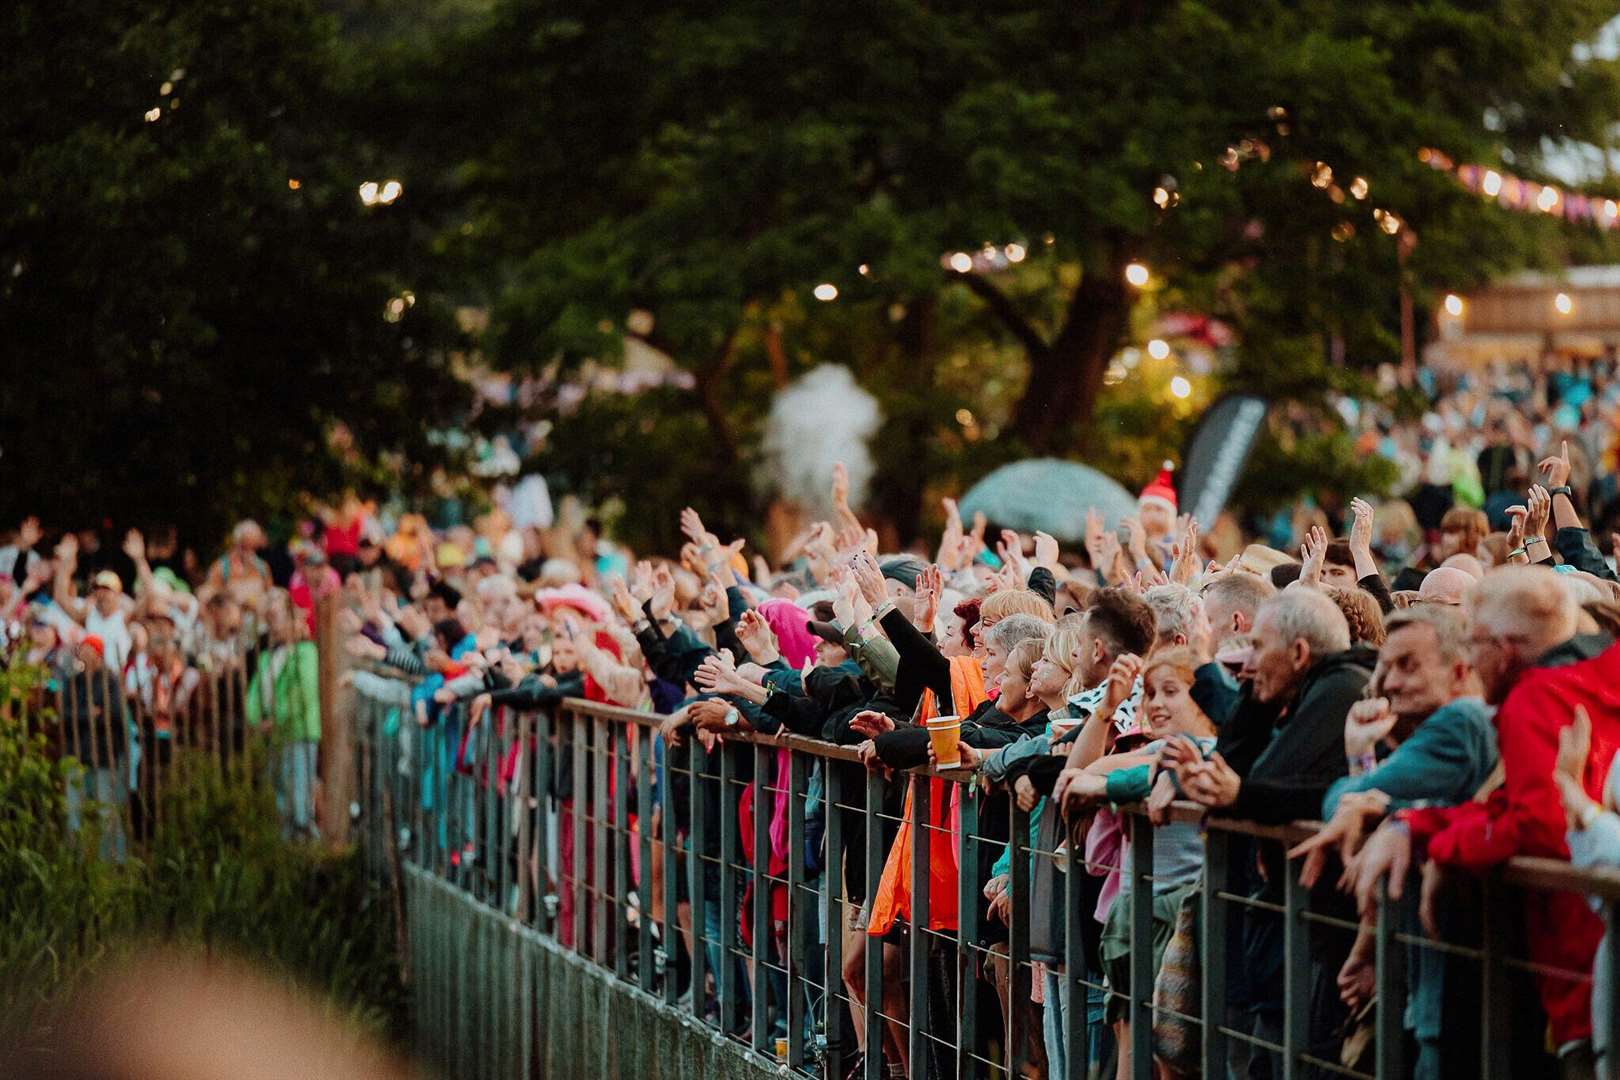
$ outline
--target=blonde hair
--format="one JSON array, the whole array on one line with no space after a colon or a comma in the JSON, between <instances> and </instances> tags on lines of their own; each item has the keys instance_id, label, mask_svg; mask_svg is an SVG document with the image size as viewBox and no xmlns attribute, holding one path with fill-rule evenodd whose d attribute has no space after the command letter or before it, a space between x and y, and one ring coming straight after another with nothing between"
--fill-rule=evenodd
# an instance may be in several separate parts
<instances>
[{"instance_id":1,"label":"blonde hair","mask_svg":"<svg viewBox=\"0 0 1620 1080\"><path fill-rule=\"evenodd\" d=\"M1142 670L1141 675L1145 686L1150 675L1157 670L1163 668L1172 668L1191 685L1200 663L1191 649L1184 646L1156 650L1146 662Z\"/></svg>"},{"instance_id":2,"label":"blonde hair","mask_svg":"<svg viewBox=\"0 0 1620 1080\"><path fill-rule=\"evenodd\" d=\"M1083 622L1077 625L1059 626L1045 640L1044 659L1060 667L1069 677L1065 690L1065 695L1071 695L1084 687L1077 686L1081 674L1074 664L1073 655L1083 642Z\"/></svg>"},{"instance_id":3,"label":"blonde hair","mask_svg":"<svg viewBox=\"0 0 1620 1080\"><path fill-rule=\"evenodd\" d=\"M1027 681L1031 674L1035 662L1041 658L1046 647L1046 640L1038 638L1026 638L1015 645L1008 655L1004 665L1004 669Z\"/></svg>"},{"instance_id":4,"label":"blonde hair","mask_svg":"<svg viewBox=\"0 0 1620 1080\"><path fill-rule=\"evenodd\" d=\"M1030 590L1020 589L992 593L982 600L980 608L980 620L994 622L1019 614L1029 615L1051 625L1055 620L1053 609L1044 598Z\"/></svg>"}]
</instances>

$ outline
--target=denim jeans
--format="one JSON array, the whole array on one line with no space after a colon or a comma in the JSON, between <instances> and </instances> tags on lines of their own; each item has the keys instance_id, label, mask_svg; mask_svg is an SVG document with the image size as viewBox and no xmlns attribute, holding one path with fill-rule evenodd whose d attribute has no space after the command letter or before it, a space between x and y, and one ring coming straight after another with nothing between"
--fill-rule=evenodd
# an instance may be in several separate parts
<instances>
[{"instance_id":1,"label":"denim jeans","mask_svg":"<svg viewBox=\"0 0 1620 1080\"><path fill-rule=\"evenodd\" d=\"M127 848L122 811L128 800L126 780L115 770L110 768L86 768L78 781L68 783L65 789L68 830L76 834L82 826L84 808L86 801L96 803L100 824L99 850L103 859L121 863L126 855Z\"/></svg>"},{"instance_id":2,"label":"denim jeans","mask_svg":"<svg viewBox=\"0 0 1620 1080\"><path fill-rule=\"evenodd\" d=\"M319 831L316 823L314 794L317 777L318 742L313 741L292 741L278 748L276 796L283 836L318 839Z\"/></svg>"},{"instance_id":3,"label":"denim jeans","mask_svg":"<svg viewBox=\"0 0 1620 1080\"><path fill-rule=\"evenodd\" d=\"M703 938L708 970L714 978L717 995L721 985L721 967L722 957L727 954L721 932L722 924L720 899L704 900ZM750 998L747 977L739 957L732 955L731 960L733 966L733 985L736 989L736 1000L733 1007L738 1011L733 1017L722 1017L722 1026L729 1030L742 1024L747 1015Z\"/></svg>"},{"instance_id":4,"label":"denim jeans","mask_svg":"<svg viewBox=\"0 0 1620 1080\"><path fill-rule=\"evenodd\" d=\"M1068 1003L1067 981L1063 972L1047 968L1044 977L1043 1034L1049 1077L1064 1077L1068 1075L1066 1056L1066 1039Z\"/></svg>"}]
</instances>

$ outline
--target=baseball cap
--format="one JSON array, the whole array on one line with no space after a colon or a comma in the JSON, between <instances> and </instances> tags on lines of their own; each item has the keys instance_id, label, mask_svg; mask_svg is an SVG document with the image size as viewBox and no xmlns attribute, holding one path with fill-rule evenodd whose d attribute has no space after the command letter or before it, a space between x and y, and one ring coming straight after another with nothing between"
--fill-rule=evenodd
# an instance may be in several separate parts
<instances>
[{"instance_id":1,"label":"baseball cap","mask_svg":"<svg viewBox=\"0 0 1620 1080\"><path fill-rule=\"evenodd\" d=\"M827 622L811 620L806 623L807 631L824 642L841 646L845 643L842 631L835 625Z\"/></svg>"},{"instance_id":2,"label":"baseball cap","mask_svg":"<svg viewBox=\"0 0 1620 1080\"><path fill-rule=\"evenodd\" d=\"M117 573L111 570L102 570L94 575L92 582L92 588L107 588L115 592L122 592L122 583Z\"/></svg>"}]
</instances>

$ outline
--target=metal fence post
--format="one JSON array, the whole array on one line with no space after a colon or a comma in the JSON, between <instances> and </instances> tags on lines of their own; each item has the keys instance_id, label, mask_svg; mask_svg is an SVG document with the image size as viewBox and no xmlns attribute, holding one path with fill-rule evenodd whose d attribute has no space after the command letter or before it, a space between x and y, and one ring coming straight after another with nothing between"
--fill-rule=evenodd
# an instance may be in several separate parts
<instances>
[{"instance_id":1,"label":"metal fence post","mask_svg":"<svg viewBox=\"0 0 1620 1080\"><path fill-rule=\"evenodd\" d=\"M616 979L628 980L630 949L627 939L631 838L629 828L630 745L637 737L638 728L632 724L624 724L611 728L604 724L603 733L611 738L614 778L611 860L613 873L613 891L611 909L612 958Z\"/></svg>"},{"instance_id":2,"label":"metal fence post","mask_svg":"<svg viewBox=\"0 0 1620 1080\"><path fill-rule=\"evenodd\" d=\"M1309 1071L1299 1057L1309 1049L1309 1010L1310 988L1309 924L1304 917L1308 904L1308 891L1299 884L1296 868L1284 862L1284 885L1284 1047L1283 1070L1285 1080L1303 1076Z\"/></svg>"},{"instance_id":3,"label":"metal fence post","mask_svg":"<svg viewBox=\"0 0 1620 1080\"><path fill-rule=\"evenodd\" d=\"M882 938L869 935L866 940L864 980L866 1036L865 1080L884 1080L884 1033L882 1011L882 973L884 942ZM882 817L884 782L876 773L868 772L866 779L866 844L867 904L874 905L879 888L887 847L884 842Z\"/></svg>"},{"instance_id":4,"label":"metal fence post","mask_svg":"<svg viewBox=\"0 0 1620 1080\"><path fill-rule=\"evenodd\" d=\"M555 902L560 886L560 874L552 847L552 796L554 785L553 738L559 727L551 711L541 711L533 715L534 727L534 763L532 787L535 803L531 810L526 811L532 822L531 841L524 855L525 860L533 858L533 868L526 867L532 890L539 895L529 910L534 924L555 939L557 930L548 901Z\"/></svg>"},{"instance_id":5,"label":"metal fence post","mask_svg":"<svg viewBox=\"0 0 1620 1080\"><path fill-rule=\"evenodd\" d=\"M674 786L676 767L674 752L666 741L664 745L664 767L659 787L660 811L657 857L663 861L663 936L662 947L665 959L664 1002L673 1007L679 999L677 958L681 932L678 913L680 865L678 859L677 819ZM648 743L651 749L656 750L660 736L656 736ZM702 996L694 989L693 1000ZM688 970L700 970L694 966Z\"/></svg>"},{"instance_id":6,"label":"metal fence post","mask_svg":"<svg viewBox=\"0 0 1620 1080\"><path fill-rule=\"evenodd\" d=\"M1230 879L1231 835L1220 828L1209 828L1206 833L1204 887L1202 902L1201 968L1202 992L1202 1054L1203 1074L1208 1077L1225 1076L1227 1068L1227 1041L1225 1033L1227 1006L1226 950L1229 932L1228 907L1223 895L1228 891Z\"/></svg>"},{"instance_id":7,"label":"metal fence post","mask_svg":"<svg viewBox=\"0 0 1620 1080\"><path fill-rule=\"evenodd\" d=\"M593 726L594 741L592 745L592 856L589 871L592 935L590 956L597 965L605 965L610 947L609 937L615 930L611 923L612 898L608 894L608 861L610 857L608 833L613 824L609 821L609 797L608 726L605 720L597 718Z\"/></svg>"},{"instance_id":8,"label":"metal fence post","mask_svg":"<svg viewBox=\"0 0 1620 1080\"><path fill-rule=\"evenodd\" d=\"M927 1030L929 1023L928 997L931 854L931 834L934 812L932 804L935 780L925 774L913 774L913 811L915 824L912 831L911 894L909 938L909 961L910 994L907 1032L911 1074L918 1077L930 1075Z\"/></svg>"},{"instance_id":9,"label":"metal fence post","mask_svg":"<svg viewBox=\"0 0 1620 1080\"><path fill-rule=\"evenodd\" d=\"M765 1053L768 1046L768 1025L770 970L767 962L773 943L771 912L771 894L774 884L768 879L772 852L770 827L775 801L768 782L775 756L764 744L753 744L753 800L751 945L749 959L752 984L750 1043L757 1052Z\"/></svg>"},{"instance_id":10,"label":"metal fence post","mask_svg":"<svg viewBox=\"0 0 1620 1080\"><path fill-rule=\"evenodd\" d=\"M794 749L789 756L788 801L788 945L786 958L788 1067L798 1069L805 1063L805 1038L807 1007L808 950L815 922L808 912L808 898L805 883L806 830L806 798L808 786L809 761L803 752Z\"/></svg>"},{"instance_id":11,"label":"metal fence post","mask_svg":"<svg viewBox=\"0 0 1620 1080\"><path fill-rule=\"evenodd\" d=\"M1388 879L1380 883L1375 927L1376 1033L1376 1074L1379 1080L1394 1080L1405 1075L1403 1067L1404 1032L1402 1018L1405 1004L1403 990L1406 980L1400 977L1403 965L1399 946L1395 938L1395 920L1397 911L1388 898Z\"/></svg>"},{"instance_id":12,"label":"metal fence post","mask_svg":"<svg viewBox=\"0 0 1620 1080\"><path fill-rule=\"evenodd\" d=\"M572 949L583 956L587 939L587 911L590 901L585 885L586 865L589 858L585 818L589 801L589 790L585 738L587 719L571 710L568 716L572 742L571 824L573 853L569 884L572 907Z\"/></svg>"},{"instance_id":13,"label":"metal fence post","mask_svg":"<svg viewBox=\"0 0 1620 1080\"><path fill-rule=\"evenodd\" d=\"M1070 1075L1088 1076L1090 1047L1087 966L1083 937L1086 914L1083 903L1082 876L1087 873L1082 846L1069 835L1066 854L1066 871L1063 875L1065 934L1063 985L1068 996L1064 1016L1065 1028L1061 1036L1065 1045L1065 1063ZM1047 812L1062 812L1056 804L1049 803Z\"/></svg>"},{"instance_id":14,"label":"metal fence post","mask_svg":"<svg viewBox=\"0 0 1620 1080\"><path fill-rule=\"evenodd\" d=\"M736 778L737 746L722 740L719 746L720 762L720 782L719 819L721 847L719 910L719 971L715 973L719 992L720 1028L723 1033L730 1033L738 1006L736 978L738 965L737 942L739 936L737 863L740 857L739 846L740 824L737 813Z\"/></svg>"},{"instance_id":15,"label":"metal fence post","mask_svg":"<svg viewBox=\"0 0 1620 1080\"><path fill-rule=\"evenodd\" d=\"M1153 1075L1152 1044L1153 1009L1152 1002L1154 976L1153 963L1153 884L1150 878L1153 868L1153 831L1146 817L1138 814L1128 814L1132 863L1131 880L1129 1005L1127 1014L1130 1019L1132 1076L1146 1080Z\"/></svg>"},{"instance_id":16,"label":"metal fence post","mask_svg":"<svg viewBox=\"0 0 1620 1080\"><path fill-rule=\"evenodd\" d=\"M655 916L652 884L655 865L653 851L653 790L656 774L652 731L632 724L627 731L635 739L636 754L637 836L640 873L637 885L638 913L638 986L650 993L654 992L656 976L654 940Z\"/></svg>"},{"instance_id":17,"label":"metal fence post","mask_svg":"<svg viewBox=\"0 0 1620 1080\"><path fill-rule=\"evenodd\" d=\"M1007 1042L1007 1057L1015 1064L1022 1056L1027 1038L1024 1028L1024 1011L1016 1005L1019 969L1029 964L1030 926L1030 898L1031 884L1029 838L1030 814L1019 807L1016 795L1009 792L1005 797L1011 799L1009 884L1011 917L1009 925L1008 956L1009 967L1008 984L1009 1007L1004 1026Z\"/></svg>"},{"instance_id":18,"label":"metal fence post","mask_svg":"<svg viewBox=\"0 0 1620 1080\"><path fill-rule=\"evenodd\" d=\"M688 735L689 771L690 827L687 864L691 913L694 929L695 946L691 959L692 1015L701 1022L705 1014L707 992L705 974L707 970L705 872L703 853L707 843L708 828L704 806L704 777L708 756L700 740L694 735ZM718 985L720 973L716 970L712 975Z\"/></svg>"},{"instance_id":19,"label":"metal fence post","mask_svg":"<svg viewBox=\"0 0 1620 1080\"><path fill-rule=\"evenodd\" d=\"M969 1080L978 1073L974 1058L977 1048L978 968L973 954L979 947L980 926L979 922L980 884L978 878L978 845L985 842L978 837L980 792L970 783L963 786L959 797L961 832L958 851L959 880L958 891L957 981L959 989L959 1030L956 1069L957 1080Z\"/></svg>"},{"instance_id":20,"label":"metal fence post","mask_svg":"<svg viewBox=\"0 0 1620 1080\"><path fill-rule=\"evenodd\" d=\"M1512 998L1508 975L1502 959L1506 956L1506 925L1513 912L1505 903L1503 885L1488 877L1482 884L1482 954L1480 959L1482 984L1481 1009L1481 1071L1486 1080L1506 1080L1511 1074Z\"/></svg>"},{"instance_id":21,"label":"metal fence post","mask_svg":"<svg viewBox=\"0 0 1620 1080\"><path fill-rule=\"evenodd\" d=\"M840 1001L846 996L843 984L843 938L846 924L843 856L844 840L844 770L836 763L828 762L825 769L826 855L822 878L826 897L824 930L825 954L824 989L821 1024L827 1040L825 1064L826 1076L844 1077L844 1046L840 1037L843 1031L840 1009L848 1007Z\"/></svg>"}]
</instances>

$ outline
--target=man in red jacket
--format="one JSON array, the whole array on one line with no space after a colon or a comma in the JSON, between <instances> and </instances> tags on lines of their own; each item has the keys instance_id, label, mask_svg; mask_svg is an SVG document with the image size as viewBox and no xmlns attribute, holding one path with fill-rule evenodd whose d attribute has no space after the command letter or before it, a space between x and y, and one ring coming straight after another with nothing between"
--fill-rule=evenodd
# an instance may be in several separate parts
<instances>
[{"instance_id":1,"label":"man in red jacket","mask_svg":"<svg viewBox=\"0 0 1620 1080\"><path fill-rule=\"evenodd\" d=\"M1620 745L1620 649L1609 648L1608 638L1576 636L1578 610L1571 595L1550 569L1511 566L1488 575L1470 597L1472 659L1490 703L1498 705L1495 723L1504 772L1501 784L1485 799L1456 806L1403 811L1379 832L1386 834L1363 852L1357 890L1364 904L1376 894L1376 880L1393 867L1392 889L1412 850L1427 850L1422 906L1428 926L1443 868L1482 873L1518 855L1568 859L1561 799L1553 779L1560 729L1571 721L1575 705L1584 705L1593 719L1592 761L1608 763ZM1566 892L1532 892L1523 897L1530 960L1549 969L1571 973L1589 973L1604 926L1579 895ZM1590 984L1577 976L1539 973L1535 980L1561 1057L1580 1049L1591 1037ZM1588 794L1600 797L1607 764L1587 771Z\"/></svg>"}]
</instances>

